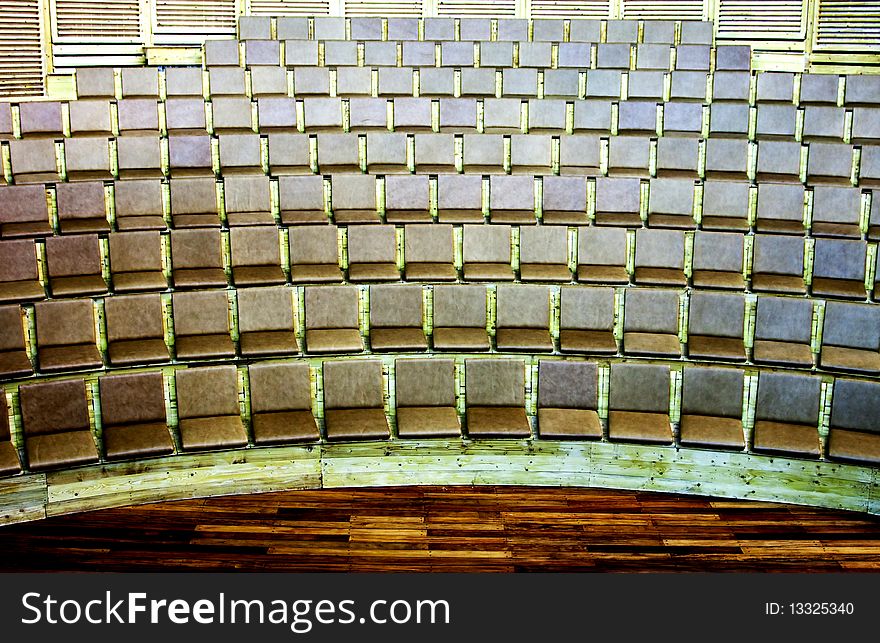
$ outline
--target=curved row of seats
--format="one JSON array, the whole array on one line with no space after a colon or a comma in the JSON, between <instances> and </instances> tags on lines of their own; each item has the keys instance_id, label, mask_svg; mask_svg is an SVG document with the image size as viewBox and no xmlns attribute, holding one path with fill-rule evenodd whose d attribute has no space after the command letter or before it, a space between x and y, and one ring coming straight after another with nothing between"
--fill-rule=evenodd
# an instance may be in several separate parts
<instances>
[{"instance_id":1,"label":"curved row of seats","mask_svg":"<svg viewBox=\"0 0 880 643\"><path fill-rule=\"evenodd\" d=\"M32 355L41 374L104 368L138 366L175 361L182 362L295 355L417 351L565 353L740 362L791 367L870 374L880 373L880 307L869 304L813 301L783 296L760 296L753 300L742 295L660 289L572 286L500 285L492 289L479 285L374 285L361 291L356 286L308 286L300 290L282 286L174 293L170 298L154 294L109 296L95 303L90 298L36 303L33 318L18 306L0 306L0 375L5 379L33 376ZM107 347L100 352L98 337Z\"/></svg>"},{"instance_id":2,"label":"curved row of seats","mask_svg":"<svg viewBox=\"0 0 880 643\"><path fill-rule=\"evenodd\" d=\"M840 379L825 383L818 376L765 372L747 378L744 370L685 366L681 377L666 365L611 363L610 376L598 377L603 367L588 361L538 360L535 382L523 360L466 358L461 360L400 358L384 363L379 360L324 361L319 368L297 361L256 363L239 370L231 365L178 369L171 375L156 371L103 376L94 381L75 379L22 385L18 390L22 453L31 472L109 461L170 455L174 453L303 442L435 438L604 439L615 441L740 450L800 457L826 457L868 464L880 464L880 382ZM11 440L6 396L0 396L0 476L21 472L18 451ZM822 404L831 404L829 440L820 435ZM165 389L173 391L175 414L170 414ZM321 404L313 398L319 386ZM754 394L754 408L746 402ZM608 400L600 412L600 398Z\"/></svg>"}]
</instances>

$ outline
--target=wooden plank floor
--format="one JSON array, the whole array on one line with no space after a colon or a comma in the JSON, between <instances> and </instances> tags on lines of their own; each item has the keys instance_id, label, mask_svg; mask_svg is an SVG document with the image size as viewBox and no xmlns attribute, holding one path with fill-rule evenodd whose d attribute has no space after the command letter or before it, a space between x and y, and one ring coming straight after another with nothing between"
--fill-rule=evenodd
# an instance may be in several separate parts
<instances>
[{"instance_id":1,"label":"wooden plank floor","mask_svg":"<svg viewBox=\"0 0 880 643\"><path fill-rule=\"evenodd\" d=\"M159 570L410 571L877 571L880 567L880 518L867 515L766 503L723 500L642 492L578 489L506 487L403 487L399 488L299 491L172 502L91 512L0 528L0 570L154 571Z\"/></svg>"}]
</instances>

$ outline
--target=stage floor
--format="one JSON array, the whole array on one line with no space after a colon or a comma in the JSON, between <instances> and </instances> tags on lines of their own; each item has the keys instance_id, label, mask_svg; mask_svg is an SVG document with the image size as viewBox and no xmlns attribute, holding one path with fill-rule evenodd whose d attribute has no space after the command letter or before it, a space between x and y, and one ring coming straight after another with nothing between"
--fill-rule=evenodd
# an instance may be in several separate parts
<instances>
[{"instance_id":1,"label":"stage floor","mask_svg":"<svg viewBox=\"0 0 880 643\"><path fill-rule=\"evenodd\" d=\"M880 517L789 505L643 492L566 488L482 487L410 487L295 491L171 502L90 512L0 527L0 571L224 571L602 571L625 572L662 571L877 571L880 567Z\"/></svg>"}]
</instances>

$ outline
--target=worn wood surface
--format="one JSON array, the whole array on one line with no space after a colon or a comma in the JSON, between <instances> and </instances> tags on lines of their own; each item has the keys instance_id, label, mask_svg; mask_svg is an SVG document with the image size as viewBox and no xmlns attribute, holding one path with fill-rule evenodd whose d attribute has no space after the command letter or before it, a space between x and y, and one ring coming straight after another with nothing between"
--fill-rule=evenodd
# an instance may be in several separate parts
<instances>
[{"instance_id":1,"label":"worn wood surface","mask_svg":"<svg viewBox=\"0 0 880 643\"><path fill-rule=\"evenodd\" d=\"M877 571L880 567L880 518L863 514L767 503L631 491L483 486L479 487L412 487L294 491L163 503L90 512L0 528L0 566L1 570L154 571L162 570L407 571Z\"/></svg>"}]
</instances>

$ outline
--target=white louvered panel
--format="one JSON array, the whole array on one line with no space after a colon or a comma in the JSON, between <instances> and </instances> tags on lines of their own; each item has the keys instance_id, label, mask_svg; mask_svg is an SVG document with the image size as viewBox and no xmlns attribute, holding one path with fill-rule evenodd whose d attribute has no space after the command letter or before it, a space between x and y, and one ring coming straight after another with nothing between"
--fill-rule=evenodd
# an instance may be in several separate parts
<instances>
[{"instance_id":1,"label":"white louvered panel","mask_svg":"<svg viewBox=\"0 0 880 643\"><path fill-rule=\"evenodd\" d=\"M781 40L801 40L805 38L806 17L804 7L805 3L800 0L764 0L760 3L756 3L752 0L719 0L718 19L718 37L732 39Z\"/></svg>"},{"instance_id":2,"label":"white louvered panel","mask_svg":"<svg viewBox=\"0 0 880 643\"><path fill-rule=\"evenodd\" d=\"M622 8L621 17L629 19L693 20L704 20L707 0L681 0L673 3L667 0L622 0Z\"/></svg>"},{"instance_id":3,"label":"white louvered panel","mask_svg":"<svg viewBox=\"0 0 880 643\"><path fill-rule=\"evenodd\" d=\"M392 17L396 16L419 17L422 15L423 3L421 0L410 1L358 0L345 0L345 16L375 16Z\"/></svg>"},{"instance_id":4,"label":"white louvered panel","mask_svg":"<svg viewBox=\"0 0 880 643\"><path fill-rule=\"evenodd\" d=\"M54 0L52 9L53 29L56 42L80 42L93 41L116 42L124 41L131 42L141 40L141 16L139 0L104 0L99 4L90 1L64 0Z\"/></svg>"},{"instance_id":5,"label":"white louvered panel","mask_svg":"<svg viewBox=\"0 0 880 643\"><path fill-rule=\"evenodd\" d=\"M154 0L155 22L155 33L162 33L231 34L235 34L237 18L236 11L236 0Z\"/></svg>"},{"instance_id":6,"label":"white louvered panel","mask_svg":"<svg viewBox=\"0 0 880 643\"><path fill-rule=\"evenodd\" d=\"M329 15L330 11L330 0L320 1L292 0L250 0L250 11L251 15L289 16L302 16Z\"/></svg>"},{"instance_id":7,"label":"white louvered panel","mask_svg":"<svg viewBox=\"0 0 880 643\"><path fill-rule=\"evenodd\" d=\"M880 53L880 2L859 2L832 0L819 0L815 45L815 50L824 50L869 51L873 53Z\"/></svg>"},{"instance_id":8,"label":"white louvered panel","mask_svg":"<svg viewBox=\"0 0 880 643\"><path fill-rule=\"evenodd\" d=\"M44 94L43 58L41 54L41 21L39 0L4 0L0 5L0 96L35 96Z\"/></svg>"},{"instance_id":9,"label":"white louvered panel","mask_svg":"<svg viewBox=\"0 0 880 643\"><path fill-rule=\"evenodd\" d=\"M516 5L516 0L499 0L494 2L459 0L438 0L437 12L439 16L454 17L515 17Z\"/></svg>"},{"instance_id":10,"label":"white louvered panel","mask_svg":"<svg viewBox=\"0 0 880 643\"><path fill-rule=\"evenodd\" d=\"M611 16L611 4L609 0L531 0L531 8L530 15L535 18L546 17L573 17L603 19Z\"/></svg>"}]
</instances>

